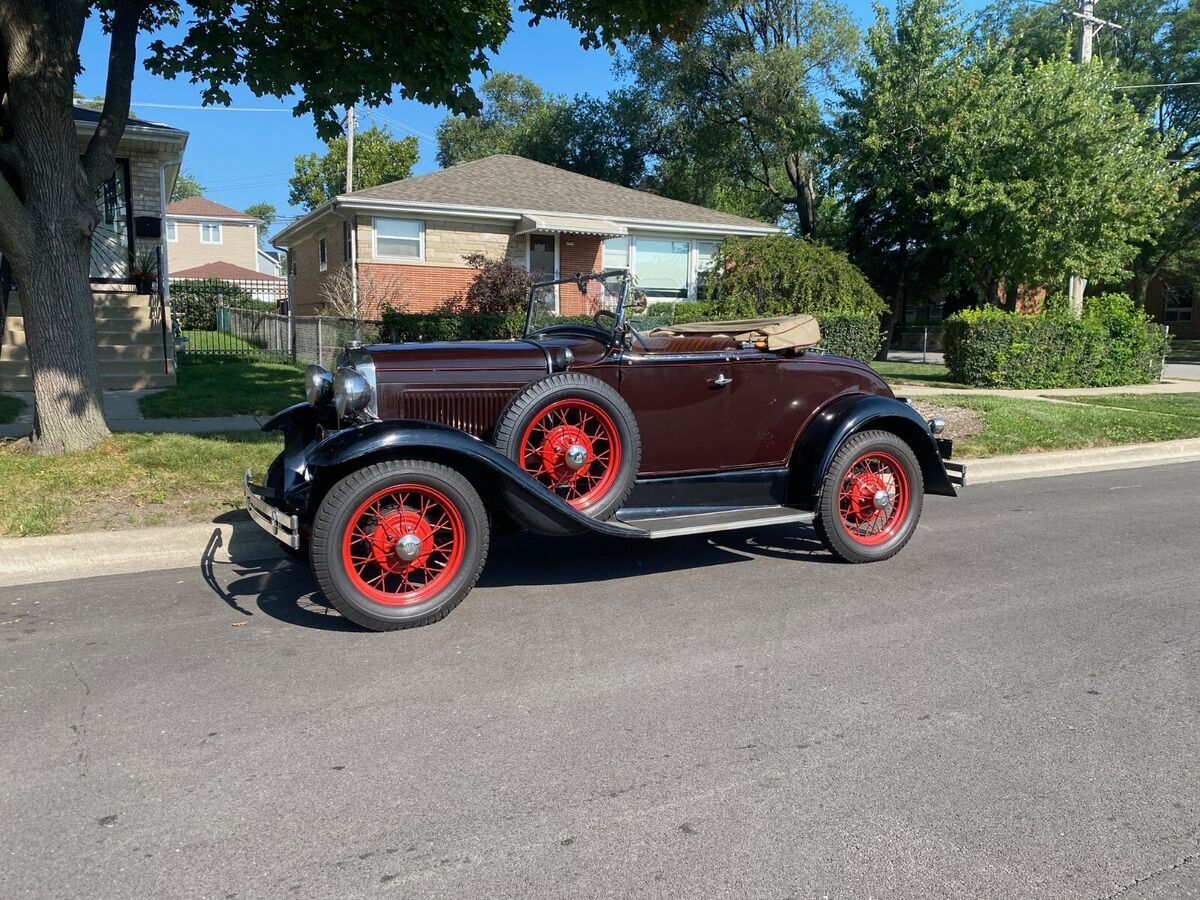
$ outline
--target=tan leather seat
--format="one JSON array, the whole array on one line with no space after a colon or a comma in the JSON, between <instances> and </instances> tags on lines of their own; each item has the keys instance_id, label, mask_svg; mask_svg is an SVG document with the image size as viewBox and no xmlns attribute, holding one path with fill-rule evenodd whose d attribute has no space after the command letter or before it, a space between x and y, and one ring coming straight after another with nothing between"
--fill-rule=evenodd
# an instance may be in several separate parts
<instances>
[{"instance_id":1,"label":"tan leather seat","mask_svg":"<svg viewBox=\"0 0 1200 900\"><path fill-rule=\"evenodd\" d=\"M674 335L652 334L643 338L645 345L644 350L655 353L675 353L712 352L738 349L740 344L732 338L722 335Z\"/></svg>"}]
</instances>

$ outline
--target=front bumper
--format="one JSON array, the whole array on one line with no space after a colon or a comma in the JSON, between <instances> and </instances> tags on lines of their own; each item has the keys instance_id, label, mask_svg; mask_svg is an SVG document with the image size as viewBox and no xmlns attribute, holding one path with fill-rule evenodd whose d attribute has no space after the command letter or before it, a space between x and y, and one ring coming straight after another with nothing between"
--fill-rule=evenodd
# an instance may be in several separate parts
<instances>
[{"instance_id":1,"label":"front bumper","mask_svg":"<svg viewBox=\"0 0 1200 900\"><path fill-rule=\"evenodd\" d=\"M267 532L287 546L293 549L299 549L301 545L300 524L297 516L286 512L271 503L266 496L266 489L252 482L252 469L248 468L244 476L244 495L248 512L252 520Z\"/></svg>"}]
</instances>

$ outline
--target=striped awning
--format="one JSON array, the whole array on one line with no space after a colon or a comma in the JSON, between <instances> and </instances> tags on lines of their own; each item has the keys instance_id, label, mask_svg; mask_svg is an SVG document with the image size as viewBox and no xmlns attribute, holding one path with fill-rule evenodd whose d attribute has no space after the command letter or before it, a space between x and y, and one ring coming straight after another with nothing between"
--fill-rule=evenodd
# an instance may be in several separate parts
<instances>
[{"instance_id":1,"label":"striped awning","mask_svg":"<svg viewBox=\"0 0 1200 900\"><path fill-rule=\"evenodd\" d=\"M536 233L566 233L603 236L608 237L624 236L628 233L625 227L609 220L579 216L535 214L524 214L521 218L516 230L516 234Z\"/></svg>"}]
</instances>

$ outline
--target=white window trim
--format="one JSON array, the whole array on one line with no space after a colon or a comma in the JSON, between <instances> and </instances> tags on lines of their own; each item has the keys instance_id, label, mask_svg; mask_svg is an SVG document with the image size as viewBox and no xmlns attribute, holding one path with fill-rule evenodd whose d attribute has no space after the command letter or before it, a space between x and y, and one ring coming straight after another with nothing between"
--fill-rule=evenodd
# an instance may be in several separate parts
<instances>
[{"instance_id":1,"label":"white window trim","mask_svg":"<svg viewBox=\"0 0 1200 900\"><path fill-rule=\"evenodd\" d=\"M372 260L410 264L425 262L426 254L426 222L422 219L416 219L397 216L381 216L372 218ZM418 237L419 247L419 253L417 258L382 255L379 250L379 235L377 225L377 219L392 219L404 221L415 221L420 225Z\"/></svg>"},{"instance_id":2,"label":"white window trim","mask_svg":"<svg viewBox=\"0 0 1200 900\"><path fill-rule=\"evenodd\" d=\"M168 243L174 243L178 242L178 223L174 221L168 221L164 223L166 232L165 236Z\"/></svg>"},{"instance_id":3,"label":"white window trim","mask_svg":"<svg viewBox=\"0 0 1200 900\"><path fill-rule=\"evenodd\" d=\"M326 238L322 237L318 241L318 256L319 272L325 272L328 270L328 246Z\"/></svg>"},{"instance_id":4,"label":"white window trim","mask_svg":"<svg viewBox=\"0 0 1200 900\"><path fill-rule=\"evenodd\" d=\"M554 280L560 277L560 270L561 241L559 233L554 233L537 236L553 237L555 250L554 257ZM532 233L526 235L525 248L525 265L526 271L531 273L530 263L532 238L536 235ZM554 312L556 316L561 314L559 289L561 285L554 285L555 308Z\"/></svg>"},{"instance_id":5,"label":"white window trim","mask_svg":"<svg viewBox=\"0 0 1200 900\"><path fill-rule=\"evenodd\" d=\"M223 227L222 223L209 223L200 223L199 227L200 231L200 243L208 245L223 245ZM207 228L215 228L217 233L217 240L207 240L205 236Z\"/></svg>"},{"instance_id":6,"label":"white window trim","mask_svg":"<svg viewBox=\"0 0 1200 900\"><path fill-rule=\"evenodd\" d=\"M629 235L629 255L628 266L636 281L638 273L637 253L639 239L679 241L685 240L689 243L688 258L688 280L686 297L651 297L653 303L674 303L697 300L697 290L700 272L699 265L699 243L704 242L711 242L719 245L724 239L725 235L716 236L712 235L686 237L674 234L647 232Z\"/></svg>"}]
</instances>

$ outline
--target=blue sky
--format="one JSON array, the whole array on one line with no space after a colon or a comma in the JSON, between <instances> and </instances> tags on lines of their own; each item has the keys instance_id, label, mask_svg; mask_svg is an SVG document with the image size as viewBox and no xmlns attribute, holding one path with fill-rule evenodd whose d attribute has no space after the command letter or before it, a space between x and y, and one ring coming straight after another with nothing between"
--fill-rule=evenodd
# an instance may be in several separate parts
<instances>
[{"instance_id":1,"label":"blue sky","mask_svg":"<svg viewBox=\"0 0 1200 900\"><path fill-rule=\"evenodd\" d=\"M139 64L133 87L134 115L168 124L191 132L183 166L206 186L206 197L239 209L262 200L274 204L281 217L295 216L300 210L289 207L287 183L295 155L321 149L310 117L294 118L286 101L256 97L244 88L232 88L233 105L269 111L238 112L217 107L210 109L163 108L144 104L200 105L200 87L182 78L170 82L145 71ZM620 80L614 69L614 57L602 50L583 51L573 28L551 20L531 29L517 13L512 34L492 59L492 71L513 71L527 76L549 91L572 95L586 92L603 95ZM413 102L399 100L376 112L385 119L365 118L365 125L377 121L398 136L415 133L421 145L416 173L437 169L434 130L446 114L445 110ZM84 69L77 82L77 90L88 97L103 94L108 42L95 16L89 21L80 50ZM851 11L864 26L872 18L869 0L852 0ZM150 37L142 38L142 60Z\"/></svg>"}]
</instances>

